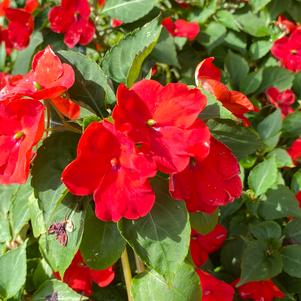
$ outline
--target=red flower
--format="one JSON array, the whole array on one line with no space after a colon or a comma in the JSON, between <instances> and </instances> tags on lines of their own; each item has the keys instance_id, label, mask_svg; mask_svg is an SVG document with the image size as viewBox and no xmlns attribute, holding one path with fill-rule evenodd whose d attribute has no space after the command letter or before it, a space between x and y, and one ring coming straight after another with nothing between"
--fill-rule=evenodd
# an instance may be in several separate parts
<instances>
[{"instance_id":1,"label":"red flower","mask_svg":"<svg viewBox=\"0 0 301 301\"><path fill-rule=\"evenodd\" d=\"M280 60L281 64L286 68L294 72L298 72L301 71L301 28L296 28L289 37L285 36L275 41L271 49L273 56Z\"/></svg>"},{"instance_id":2,"label":"red flower","mask_svg":"<svg viewBox=\"0 0 301 301\"><path fill-rule=\"evenodd\" d=\"M270 280L265 280L267 281L258 281L250 282L241 286L237 288L240 298L244 300L263 301L271 301L275 299L273 298L284 298L285 294ZM233 283L235 284L240 280L238 280Z\"/></svg>"},{"instance_id":3,"label":"red flower","mask_svg":"<svg viewBox=\"0 0 301 301\"><path fill-rule=\"evenodd\" d=\"M268 99L276 108L280 108L281 111L283 115L284 116L288 115L288 114L293 112L293 108L291 106L295 101L295 95L293 91L289 89L285 90L281 92L275 87L270 87L270 88L266 90L266 94L268 98Z\"/></svg>"},{"instance_id":4,"label":"red flower","mask_svg":"<svg viewBox=\"0 0 301 301\"><path fill-rule=\"evenodd\" d=\"M105 5L106 0L97 0L99 6L101 6L101 7Z\"/></svg>"},{"instance_id":5,"label":"red flower","mask_svg":"<svg viewBox=\"0 0 301 301\"><path fill-rule=\"evenodd\" d=\"M293 22L287 19L284 15L280 15L275 23L280 29L286 33L290 33L294 31L297 27L297 25Z\"/></svg>"},{"instance_id":6,"label":"red flower","mask_svg":"<svg viewBox=\"0 0 301 301\"><path fill-rule=\"evenodd\" d=\"M242 191L242 183L239 175L240 171L237 160L229 149L220 142L211 137L210 150L209 155L203 160L191 160L189 165L184 171L172 175L170 179L170 191L173 197L178 200L185 200L187 208L190 212L195 212L200 211L208 213L212 213L217 207L222 206L234 201L234 199L239 197Z\"/></svg>"},{"instance_id":7,"label":"red flower","mask_svg":"<svg viewBox=\"0 0 301 301\"><path fill-rule=\"evenodd\" d=\"M69 48L73 48L77 44L83 45L87 45L93 38L95 31L95 27L91 20L89 19L90 15L90 8L89 4L87 0L76 0L72 1L68 0L62 0L61 6L57 6L51 9L48 16L50 24L51 29L55 32L60 33L64 33L64 42Z\"/></svg>"},{"instance_id":8,"label":"red flower","mask_svg":"<svg viewBox=\"0 0 301 301\"><path fill-rule=\"evenodd\" d=\"M173 83L163 86L159 83L153 80L142 80L134 85L129 91L123 84L119 85L117 92L117 104L113 111L113 116L117 129L127 132L134 142L141 145L141 151L150 154L156 163L159 170L166 173L170 173L183 170L188 164L190 156L192 156L195 148L199 149L198 156L202 157L207 155L209 146L209 132L206 126L201 120L197 120L198 115L206 105L206 97L197 89L189 89L185 84L177 83Z\"/></svg>"},{"instance_id":9,"label":"red flower","mask_svg":"<svg viewBox=\"0 0 301 301\"><path fill-rule=\"evenodd\" d=\"M181 19L177 19L174 23L170 17L166 17L168 18L163 19L162 24L171 35L177 37L182 37L186 38L191 41L195 39L198 34L199 34L200 30L199 24L195 22L189 22L185 20Z\"/></svg>"},{"instance_id":10,"label":"red flower","mask_svg":"<svg viewBox=\"0 0 301 301\"><path fill-rule=\"evenodd\" d=\"M112 18L111 22L111 26L114 28L121 26L123 23L123 21L116 19Z\"/></svg>"},{"instance_id":11,"label":"red flower","mask_svg":"<svg viewBox=\"0 0 301 301\"><path fill-rule=\"evenodd\" d=\"M301 138L297 138L288 149L288 152L295 164L298 164L299 160L301 157Z\"/></svg>"},{"instance_id":12,"label":"red flower","mask_svg":"<svg viewBox=\"0 0 301 301\"><path fill-rule=\"evenodd\" d=\"M209 233L205 235L199 234L196 230L192 230L190 245L191 255L195 265L199 267L203 265L207 260L209 254L214 252L218 250L223 244L227 236L227 229L218 223L215 228Z\"/></svg>"},{"instance_id":13,"label":"red flower","mask_svg":"<svg viewBox=\"0 0 301 301\"><path fill-rule=\"evenodd\" d=\"M243 115L248 112L257 110L248 98L242 93L238 91L232 91L227 88L224 84L220 82L221 77L221 73L219 69L212 63L214 59L213 57L209 57L202 61L197 67L195 73L195 78L196 84L209 92L215 96L223 105L226 108L243 121L245 126L249 126L249 122Z\"/></svg>"},{"instance_id":14,"label":"red flower","mask_svg":"<svg viewBox=\"0 0 301 301\"><path fill-rule=\"evenodd\" d=\"M7 31L8 39L14 48L20 50L28 46L31 34L34 28L34 22L33 18L31 14L22 9L7 8L5 11L5 16L9 21Z\"/></svg>"},{"instance_id":15,"label":"red flower","mask_svg":"<svg viewBox=\"0 0 301 301\"><path fill-rule=\"evenodd\" d=\"M94 194L94 198L96 210L96 216L100 219L106 221L117 221L124 217L130 219L136 219L146 215L151 209L155 200L155 196L148 181L148 177L153 177L156 173L155 165L140 153L136 152L133 142L120 132L116 131L111 123L105 121L101 123L94 122L90 124L82 136L78 145L77 158L66 167L62 175L62 180L71 192L76 195L83 195Z\"/></svg>"},{"instance_id":16,"label":"red flower","mask_svg":"<svg viewBox=\"0 0 301 301\"><path fill-rule=\"evenodd\" d=\"M202 290L202 301L232 301L234 296L234 291L233 287L225 282L218 279L208 273L205 272L201 270L197 270L198 276L199 274Z\"/></svg>"},{"instance_id":17,"label":"red flower","mask_svg":"<svg viewBox=\"0 0 301 301\"><path fill-rule=\"evenodd\" d=\"M62 63L49 46L47 48L37 53L33 59L32 66L32 70L24 76L15 76L10 78L0 92L0 98L6 98L10 95L14 96L17 95L23 96L24 95L29 96L38 100L45 99L50 99L55 108L65 116L71 119L78 119L80 112L80 106L65 97L62 97L63 93L73 85L75 79L73 70L70 65Z\"/></svg>"},{"instance_id":18,"label":"red flower","mask_svg":"<svg viewBox=\"0 0 301 301\"><path fill-rule=\"evenodd\" d=\"M16 99L12 100L6 100L0 101L0 146L1 150L0 167L0 184L8 184L17 183L21 184L27 181L29 171L29 167L33 154L32 148L36 145L43 135L44 127L44 106L39 102L34 100L22 99Z\"/></svg>"},{"instance_id":19,"label":"red flower","mask_svg":"<svg viewBox=\"0 0 301 301\"><path fill-rule=\"evenodd\" d=\"M175 0L175 1L181 8L185 9L189 7L189 4L182 0Z\"/></svg>"},{"instance_id":20,"label":"red flower","mask_svg":"<svg viewBox=\"0 0 301 301\"><path fill-rule=\"evenodd\" d=\"M98 286L103 287L108 286L113 280L115 276L115 273L112 267L102 270L94 270L88 267L84 262L79 251L78 251L73 260L71 264L66 271L63 278L63 281L76 291L84 293L84 295L89 296L92 294L92 287L94 281ZM57 279L61 280L59 273L54 273L54 275Z\"/></svg>"}]
</instances>

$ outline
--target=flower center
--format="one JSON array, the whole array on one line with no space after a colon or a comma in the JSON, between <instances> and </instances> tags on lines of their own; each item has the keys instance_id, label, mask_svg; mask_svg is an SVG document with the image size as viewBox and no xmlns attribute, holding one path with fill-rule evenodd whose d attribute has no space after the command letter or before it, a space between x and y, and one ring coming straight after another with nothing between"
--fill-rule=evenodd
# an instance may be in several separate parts
<instances>
[{"instance_id":1,"label":"flower center","mask_svg":"<svg viewBox=\"0 0 301 301\"><path fill-rule=\"evenodd\" d=\"M147 125L151 127L155 125L156 125L156 121L153 119L148 119L146 123L147 123Z\"/></svg>"},{"instance_id":2,"label":"flower center","mask_svg":"<svg viewBox=\"0 0 301 301\"><path fill-rule=\"evenodd\" d=\"M40 90L42 87L38 82L34 81L33 83L35 88L38 90Z\"/></svg>"},{"instance_id":3,"label":"flower center","mask_svg":"<svg viewBox=\"0 0 301 301\"><path fill-rule=\"evenodd\" d=\"M113 171L117 171L119 168L119 163L117 158L113 158L113 160L112 158L110 162L113 170Z\"/></svg>"},{"instance_id":4,"label":"flower center","mask_svg":"<svg viewBox=\"0 0 301 301\"><path fill-rule=\"evenodd\" d=\"M296 49L292 49L290 52L292 53L290 54L296 55L297 54L297 50Z\"/></svg>"},{"instance_id":5,"label":"flower center","mask_svg":"<svg viewBox=\"0 0 301 301\"><path fill-rule=\"evenodd\" d=\"M14 139L17 140L18 140L24 136L25 136L25 133L21 131L20 131L16 133L15 132Z\"/></svg>"}]
</instances>

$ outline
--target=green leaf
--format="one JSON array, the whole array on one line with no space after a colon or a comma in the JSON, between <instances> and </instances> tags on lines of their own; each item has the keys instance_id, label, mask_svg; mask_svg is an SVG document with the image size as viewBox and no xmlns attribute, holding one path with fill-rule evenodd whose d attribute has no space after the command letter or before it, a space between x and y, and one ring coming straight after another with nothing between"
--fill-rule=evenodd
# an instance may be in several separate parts
<instances>
[{"instance_id":1,"label":"green leaf","mask_svg":"<svg viewBox=\"0 0 301 301\"><path fill-rule=\"evenodd\" d=\"M105 6L101 13L108 15L113 18L119 19L125 23L130 23L135 21L141 18L150 12L154 7L157 3L157 0L111 0L106 2Z\"/></svg>"},{"instance_id":2,"label":"green leaf","mask_svg":"<svg viewBox=\"0 0 301 301\"><path fill-rule=\"evenodd\" d=\"M28 72L31 66L31 61L36 49L43 41L43 37L40 31L35 31L31 36L29 45L23 50L19 51L16 58L12 72L12 74L24 74Z\"/></svg>"},{"instance_id":3,"label":"green leaf","mask_svg":"<svg viewBox=\"0 0 301 301\"><path fill-rule=\"evenodd\" d=\"M37 154L33 163L32 172L32 179L31 184L34 189L35 196L39 201L39 206L43 213L45 222L48 226L50 220L55 212L58 203L62 201L66 194L66 189L61 180L61 175L64 168L75 158L77 145L80 135L70 132L57 132L59 133L54 133L44 140L42 145L38 150Z\"/></svg>"},{"instance_id":4,"label":"green leaf","mask_svg":"<svg viewBox=\"0 0 301 301\"><path fill-rule=\"evenodd\" d=\"M296 95L297 99L301 99L301 72L300 72L296 74L293 82L293 89Z\"/></svg>"},{"instance_id":5,"label":"green leaf","mask_svg":"<svg viewBox=\"0 0 301 301\"><path fill-rule=\"evenodd\" d=\"M217 210L210 214L209 214L202 212L190 213L190 218L191 228L195 229L197 231L202 234L207 234L213 230L217 224L218 222L218 210Z\"/></svg>"},{"instance_id":6,"label":"green leaf","mask_svg":"<svg viewBox=\"0 0 301 301\"><path fill-rule=\"evenodd\" d=\"M78 102L78 103L100 115L108 115L107 108L110 105L115 102L115 95L108 83L108 79L98 64L87 57L77 52L70 50L67 51L63 50L58 52L60 56L64 61L72 66L75 72L75 83L68 91L70 97Z\"/></svg>"},{"instance_id":7,"label":"green leaf","mask_svg":"<svg viewBox=\"0 0 301 301\"><path fill-rule=\"evenodd\" d=\"M42 283L48 280L53 277L53 272L51 268L48 264L44 258L42 258L37 265L35 270L33 274L33 282L35 287L39 287Z\"/></svg>"},{"instance_id":8,"label":"green leaf","mask_svg":"<svg viewBox=\"0 0 301 301\"><path fill-rule=\"evenodd\" d=\"M102 62L102 66L105 73L111 77L115 81L119 83L122 82L130 86L136 81L139 75L143 61L151 52L155 46L159 38L162 26L159 23L159 19L155 17L155 19L125 36L118 44L110 49L106 54Z\"/></svg>"},{"instance_id":9,"label":"green leaf","mask_svg":"<svg viewBox=\"0 0 301 301\"><path fill-rule=\"evenodd\" d=\"M6 300L7 299L12 297L17 294L22 287L25 283L26 277L26 243L23 243L21 246L6 253L0 257L0 296Z\"/></svg>"},{"instance_id":10,"label":"green leaf","mask_svg":"<svg viewBox=\"0 0 301 301\"><path fill-rule=\"evenodd\" d=\"M256 13L263 9L266 5L272 1L273 0L250 0L250 3L254 11L254 13Z\"/></svg>"},{"instance_id":11,"label":"green leaf","mask_svg":"<svg viewBox=\"0 0 301 301\"><path fill-rule=\"evenodd\" d=\"M289 188L283 185L279 185L276 189L271 189L267 192L266 199L260 203L259 210L259 214L264 218L270 220L277 219L290 216L297 217L301 217L301 210L298 205L298 202L293 193L289 189Z\"/></svg>"},{"instance_id":12,"label":"green leaf","mask_svg":"<svg viewBox=\"0 0 301 301\"><path fill-rule=\"evenodd\" d=\"M133 301L151 300L162 301L192 301L201 300L201 291L200 287L199 278L195 272L193 267L185 263L182 263L177 270L174 278L171 282L167 282L161 275L157 273L153 270L146 272L137 276L133 279L132 287L131 292L132 290Z\"/></svg>"},{"instance_id":13,"label":"green leaf","mask_svg":"<svg viewBox=\"0 0 301 301\"><path fill-rule=\"evenodd\" d=\"M31 225L34 237L36 238L40 236L41 234L46 232L45 223L43 213L44 212L40 209L38 201L34 196L34 194L32 194L29 198L29 209L30 213Z\"/></svg>"},{"instance_id":14,"label":"green leaf","mask_svg":"<svg viewBox=\"0 0 301 301\"><path fill-rule=\"evenodd\" d=\"M7 242L13 239L15 239L24 226L28 223L29 219L29 197L31 193L31 188L29 182L22 185L0 185L0 200L1 198L0 206L0 242Z\"/></svg>"},{"instance_id":15,"label":"green leaf","mask_svg":"<svg viewBox=\"0 0 301 301\"><path fill-rule=\"evenodd\" d=\"M241 239L232 239L230 240L226 240L221 250L220 257L223 268L224 268L230 273L238 277L240 276L240 273L241 269L240 269L242 257L244 250L246 246L245 242Z\"/></svg>"},{"instance_id":16,"label":"green leaf","mask_svg":"<svg viewBox=\"0 0 301 301\"><path fill-rule=\"evenodd\" d=\"M281 235L281 227L276 222L270 221L264 221L262 222L257 223L253 224L250 224L250 230L253 236L257 239L261 240L280 239Z\"/></svg>"},{"instance_id":17,"label":"green leaf","mask_svg":"<svg viewBox=\"0 0 301 301\"><path fill-rule=\"evenodd\" d=\"M178 63L177 53L175 45L175 42L171 35L169 34L165 28L163 28L157 44L156 45L151 54L151 58L158 62L179 67L179 61Z\"/></svg>"},{"instance_id":18,"label":"green leaf","mask_svg":"<svg viewBox=\"0 0 301 301\"><path fill-rule=\"evenodd\" d=\"M292 242L297 244L301 244L301 220L300 218L296 218L292 220L285 226L284 233L287 239L288 239Z\"/></svg>"},{"instance_id":19,"label":"green leaf","mask_svg":"<svg viewBox=\"0 0 301 301\"><path fill-rule=\"evenodd\" d=\"M202 6L201 10L197 11L196 10L196 15L193 21L196 21L202 24L203 23L205 23L216 11L218 7L218 0L211 0L206 3L206 5L204 4L200 5ZM202 2L199 0L198 3Z\"/></svg>"},{"instance_id":20,"label":"green leaf","mask_svg":"<svg viewBox=\"0 0 301 301\"><path fill-rule=\"evenodd\" d=\"M228 30L226 35L224 39L225 45L234 50L239 52L244 55L245 55L246 52L247 42L246 34L238 32L234 32L230 30Z\"/></svg>"},{"instance_id":21,"label":"green leaf","mask_svg":"<svg viewBox=\"0 0 301 301\"><path fill-rule=\"evenodd\" d=\"M222 142L228 146L233 152L239 160L244 158L253 153L258 149L261 144L261 141L257 132L250 128L243 127L238 125L234 122L229 120L211 120L207 123L214 137Z\"/></svg>"},{"instance_id":22,"label":"green leaf","mask_svg":"<svg viewBox=\"0 0 301 301\"><path fill-rule=\"evenodd\" d=\"M81 253L83 257L86 264L90 267L97 270L107 268L113 265L120 257L125 247L125 242L118 231L117 224L112 222L104 222L97 219L93 211L89 208L85 223L85 227L83 235L82 242L80 247ZM97 236L94 234L97 233Z\"/></svg>"},{"instance_id":23,"label":"green leaf","mask_svg":"<svg viewBox=\"0 0 301 301\"><path fill-rule=\"evenodd\" d=\"M286 246L282 249L283 263L283 270L289 275L294 277L301 278L301 245L288 245L290 246Z\"/></svg>"},{"instance_id":24,"label":"green leaf","mask_svg":"<svg viewBox=\"0 0 301 301\"><path fill-rule=\"evenodd\" d=\"M281 90L284 90L289 88L293 85L292 84L294 77L293 73L283 68L276 66L270 66L272 67L268 67L263 70L263 79L261 85L256 93L260 93L266 91L266 89L272 86L276 87Z\"/></svg>"},{"instance_id":25,"label":"green leaf","mask_svg":"<svg viewBox=\"0 0 301 301\"><path fill-rule=\"evenodd\" d=\"M226 28L221 24L216 22L212 22L203 30L202 30L200 34L197 38L198 41L203 45L208 48L208 51L211 52L211 51L222 43L226 34Z\"/></svg>"},{"instance_id":26,"label":"green leaf","mask_svg":"<svg viewBox=\"0 0 301 301\"><path fill-rule=\"evenodd\" d=\"M178 201L174 201L169 195L167 182L156 178L153 182L153 188L156 194L156 201L153 208L148 215L137 220L122 220L118 226L122 235L145 263L152 268L168 279L172 278L177 269L182 263L187 255L190 241L190 227L188 215L184 202Z\"/></svg>"},{"instance_id":27,"label":"green leaf","mask_svg":"<svg viewBox=\"0 0 301 301\"><path fill-rule=\"evenodd\" d=\"M259 40L251 44L249 51L250 53L251 59L256 60L260 59L261 58L267 54L270 50L272 46L273 42L271 41L263 40Z\"/></svg>"},{"instance_id":28,"label":"green leaf","mask_svg":"<svg viewBox=\"0 0 301 301\"><path fill-rule=\"evenodd\" d=\"M300 111L296 111L291 114L290 114L285 118L283 122L283 126L282 130L285 136L291 137L292 138L296 138L300 136L301 130L301 113Z\"/></svg>"},{"instance_id":29,"label":"green leaf","mask_svg":"<svg viewBox=\"0 0 301 301\"><path fill-rule=\"evenodd\" d=\"M271 30L267 27L267 22L264 18L256 16L256 15L250 12L244 14L236 16L237 20L241 26L243 31L255 37L263 37L268 36L271 34Z\"/></svg>"},{"instance_id":30,"label":"green leaf","mask_svg":"<svg viewBox=\"0 0 301 301\"><path fill-rule=\"evenodd\" d=\"M293 167L294 165L292 160L290 156L286 150L279 148L277 148L275 149L267 155L268 158L274 155L276 162L278 168L287 167Z\"/></svg>"},{"instance_id":31,"label":"green leaf","mask_svg":"<svg viewBox=\"0 0 301 301\"><path fill-rule=\"evenodd\" d=\"M43 283L34 294L32 298L32 301L42 301L46 300L47 297L50 297L57 293L58 301L77 301L88 300L88 298L81 295L72 290L68 285L60 281L53 279L54 280L49 280Z\"/></svg>"},{"instance_id":32,"label":"green leaf","mask_svg":"<svg viewBox=\"0 0 301 301\"><path fill-rule=\"evenodd\" d=\"M275 159L275 157L272 157L267 159L255 166L251 171L248 178L248 184L251 189L255 192L255 196L258 197L260 195L264 194L267 190L273 186L277 179L277 167Z\"/></svg>"},{"instance_id":33,"label":"green leaf","mask_svg":"<svg viewBox=\"0 0 301 301\"><path fill-rule=\"evenodd\" d=\"M47 230L50 226L56 223L63 223L67 221L69 225L71 225L72 230L65 230L68 238L67 243L64 247L57 239L55 234L43 233L39 240L40 249L44 257L54 271L58 271L63 278L64 273L71 263L80 246L84 228L84 222L86 210L83 204L84 198L76 197L70 194L66 194L59 202L55 211L46 225Z\"/></svg>"},{"instance_id":34,"label":"green leaf","mask_svg":"<svg viewBox=\"0 0 301 301\"><path fill-rule=\"evenodd\" d=\"M226 27L235 31L240 31L240 25L234 17L233 14L226 10L221 10L217 12L216 15L220 23L221 23Z\"/></svg>"},{"instance_id":35,"label":"green leaf","mask_svg":"<svg viewBox=\"0 0 301 301\"><path fill-rule=\"evenodd\" d=\"M257 130L261 137L265 145L270 150L274 148L277 145L280 135L279 136L282 126L282 116L281 111L277 109L273 113L269 115L264 119L257 125Z\"/></svg>"},{"instance_id":36,"label":"green leaf","mask_svg":"<svg viewBox=\"0 0 301 301\"><path fill-rule=\"evenodd\" d=\"M300 191L301 189L301 169L297 170L293 175L291 181L291 189L296 193Z\"/></svg>"},{"instance_id":37,"label":"green leaf","mask_svg":"<svg viewBox=\"0 0 301 301\"><path fill-rule=\"evenodd\" d=\"M228 119L237 120L237 119L229 110L225 108L221 102L217 100L215 96L209 92L203 89L201 89L202 94L206 95L207 101L207 105L203 111L199 114L199 118L203 120L219 118L224 119Z\"/></svg>"},{"instance_id":38,"label":"green leaf","mask_svg":"<svg viewBox=\"0 0 301 301\"><path fill-rule=\"evenodd\" d=\"M269 279L279 274L282 270L282 258L280 252L277 250L270 250L268 243L266 241L258 240L256 241L251 241L247 243L247 246L243 254L241 266L241 274L240 281L237 286L239 286L251 281L256 281Z\"/></svg>"},{"instance_id":39,"label":"green leaf","mask_svg":"<svg viewBox=\"0 0 301 301\"><path fill-rule=\"evenodd\" d=\"M249 95L257 91L261 84L263 76L261 70L257 71L255 71L248 74L243 78L241 80L239 84L239 90L244 93L244 94Z\"/></svg>"},{"instance_id":40,"label":"green leaf","mask_svg":"<svg viewBox=\"0 0 301 301\"><path fill-rule=\"evenodd\" d=\"M225 68L229 74L232 87L236 90L238 88L241 80L247 75L249 71L249 67L247 61L241 56L234 53L230 51L229 50L225 58Z\"/></svg>"}]
</instances>

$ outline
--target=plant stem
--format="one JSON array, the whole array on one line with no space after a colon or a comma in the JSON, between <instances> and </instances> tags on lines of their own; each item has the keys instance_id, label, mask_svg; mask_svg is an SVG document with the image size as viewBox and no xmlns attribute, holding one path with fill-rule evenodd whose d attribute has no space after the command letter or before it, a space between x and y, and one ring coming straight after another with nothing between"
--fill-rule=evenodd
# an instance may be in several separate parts
<instances>
[{"instance_id":1,"label":"plant stem","mask_svg":"<svg viewBox=\"0 0 301 301\"><path fill-rule=\"evenodd\" d=\"M143 263L139 256L135 253L135 260L138 274L144 272L145 268Z\"/></svg>"},{"instance_id":2,"label":"plant stem","mask_svg":"<svg viewBox=\"0 0 301 301\"><path fill-rule=\"evenodd\" d=\"M125 280L126 288L128 297L128 301L132 301L131 292L130 292L132 280L131 270L130 267L129 260L127 252L127 251L126 247L121 256L121 260L123 271L124 276Z\"/></svg>"}]
</instances>

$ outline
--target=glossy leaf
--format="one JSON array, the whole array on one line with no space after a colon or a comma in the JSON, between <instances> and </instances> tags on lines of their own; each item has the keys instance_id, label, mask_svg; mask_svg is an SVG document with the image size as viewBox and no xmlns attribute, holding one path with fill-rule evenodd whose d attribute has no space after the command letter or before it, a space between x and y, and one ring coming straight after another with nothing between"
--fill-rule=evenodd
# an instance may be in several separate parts
<instances>
[{"instance_id":1,"label":"glossy leaf","mask_svg":"<svg viewBox=\"0 0 301 301\"><path fill-rule=\"evenodd\" d=\"M121 236L117 228L117 224L112 222L104 222L97 219L93 211L89 208L85 222L85 228L80 249L84 260L87 265L92 268L96 270L103 269L107 268L113 265L120 257L125 247L125 242Z\"/></svg>"},{"instance_id":2,"label":"glossy leaf","mask_svg":"<svg viewBox=\"0 0 301 301\"><path fill-rule=\"evenodd\" d=\"M153 183L153 188L156 194L156 201L153 208L148 215L137 220L122 220L119 224L119 228L123 236L146 264L150 267L169 279L172 279L177 269L182 263L187 255L189 246L190 236L190 227L188 215L184 202L174 201L169 195L166 181L156 179Z\"/></svg>"}]
</instances>

